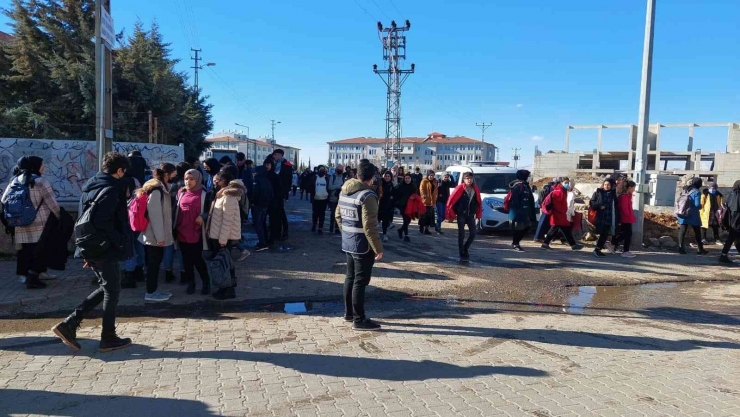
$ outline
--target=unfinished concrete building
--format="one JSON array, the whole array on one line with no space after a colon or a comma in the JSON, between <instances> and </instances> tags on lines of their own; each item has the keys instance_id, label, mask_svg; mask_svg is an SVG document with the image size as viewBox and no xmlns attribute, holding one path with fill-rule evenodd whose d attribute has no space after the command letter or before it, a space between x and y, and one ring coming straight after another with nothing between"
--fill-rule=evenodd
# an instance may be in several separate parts
<instances>
[{"instance_id":1,"label":"unfinished concrete building","mask_svg":"<svg viewBox=\"0 0 740 417\"><path fill-rule=\"evenodd\" d=\"M729 187L740 178L740 123L692 123L662 124L658 123L649 125L648 139L648 155L647 166L648 174L668 174L682 176L696 176L713 179L722 187ZM629 123L619 125L579 125L567 126L563 151L551 151L544 154L537 152L535 156L534 173L535 179L560 176L572 176L587 174L595 176L619 173L625 173L629 175L634 174L637 140L637 126ZM694 130L703 127L727 127L727 142L724 150L708 150L696 149L694 145ZM595 147L592 152L570 152L570 136L573 129L589 129L596 130ZM668 128L678 128L687 129L686 151L665 150L661 148L661 131ZM602 148L602 140L604 129L625 129L624 148L611 150ZM677 162L681 168L675 168Z\"/></svg>"}]
</instances>

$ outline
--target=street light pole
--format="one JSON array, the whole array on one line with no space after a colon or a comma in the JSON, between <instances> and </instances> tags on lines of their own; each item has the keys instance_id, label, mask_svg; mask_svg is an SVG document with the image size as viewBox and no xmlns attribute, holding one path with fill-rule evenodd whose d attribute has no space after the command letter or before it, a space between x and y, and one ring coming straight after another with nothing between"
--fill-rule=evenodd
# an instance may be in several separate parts
<instances>
[{"instance_id":1,"label":"street light pole","mask_svg":"<svg viewBox=\"0 0 740 417\"><path fill-rule=\"evenodd\" d=\"M275 128L276 124L280 124L281 122L274 119L271 119L272 131L272 149L274 152L275 146Z\"/></svg>"},{"instance_id":2,"label":"street light pole","mask_svg":"<svg viewBox=\"0 0 740 417\"><path fill-rule=\"evenodd\" d=\"M248 126L237 123L234 124L241 127L245 127L247 130L247 141L251 140L250 139L249 137L250 135L250 127ZM254 154L253 156L255 162L256 160L256 140L254 143ZM247 143L247 154L248 154L249 150L249 147ZM247 159L249 159L248 155L247 156Z\"/></svg>"},{"instance_id":3,"label":"street light pole","mask_svg":"<svg viewBox=\"0 0 740 417\"><path fill-rule=\"evenodd\" d=\"M634 169L635 175L635 181L639 187L636 200L638 214L636 232L632 242L641 245L643 242L645 201L648 188L646 181L648 146L647 134L648 136L652 67L653 47L655 12L656 0L647 0L646 22L644 44L642 69L637 137L635 165Z\"/></svg>"}]
</instances>

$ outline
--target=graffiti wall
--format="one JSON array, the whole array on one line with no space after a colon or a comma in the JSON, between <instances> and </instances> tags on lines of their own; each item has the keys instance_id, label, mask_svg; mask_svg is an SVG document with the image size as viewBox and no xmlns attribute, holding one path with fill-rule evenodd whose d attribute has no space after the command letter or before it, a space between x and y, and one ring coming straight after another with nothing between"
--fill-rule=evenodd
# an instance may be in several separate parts
<instances>
[{"instance_id":1,"label":"graffiti wall","mask_svg":"<svg viewBox=\"0 0 740 417\"><path fill-rule=\"evenodd\" d=\"M98 169L98 161L94 141L55 140L19 139L0 138L0 185L4 191L9 181L12 177L13 168L20 157L30 155L34 155L43 158L45 167L44 177L51 182L58 201L63 202L79 201L82 187L88 179L95 175ZM114 150L125 154L138 149L151 167L156 166L163 162L177 163L184 160L184 151L182 146L162 145L145 143L113 142Z\"/></svg>"}]
</instances>

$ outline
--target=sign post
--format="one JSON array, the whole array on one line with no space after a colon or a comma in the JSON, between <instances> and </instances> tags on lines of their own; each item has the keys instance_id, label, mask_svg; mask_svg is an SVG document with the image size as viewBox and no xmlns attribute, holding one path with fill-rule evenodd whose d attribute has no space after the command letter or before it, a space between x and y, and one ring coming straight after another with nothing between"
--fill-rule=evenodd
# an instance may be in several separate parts
<instances>
[{"instance_id":1,"label":"sign post","mask_svg":"<svg viewBox=\"0 0 740 417\"><path fill-rule=\"evenodd\" d=\"M114 22L110 14L110 0L96 0L95 23L95 57L96 79L96 147L99 167L102 167L103 154L112 151L113 130L112 125L112 76L111 53L115 40Z\"/></svg>"}]
</instances>

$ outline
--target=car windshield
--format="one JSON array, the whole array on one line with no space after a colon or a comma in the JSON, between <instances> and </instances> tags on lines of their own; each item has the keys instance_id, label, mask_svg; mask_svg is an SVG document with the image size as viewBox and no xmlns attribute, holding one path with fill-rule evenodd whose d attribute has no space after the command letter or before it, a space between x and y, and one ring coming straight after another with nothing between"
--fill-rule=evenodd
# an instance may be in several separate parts
<instances>
[{"instance_id":1,"label":"car windshield","mask_svg":"<svg viewBox=\"0 0 740 417\"><path fill-rule=\"evenodd\" d=\"M481 193L486 194L503 194L508 192L510 183L516 179L516 173L486 173L484 174L476 174L474 175L476 183L480 189Z\"/></svg>"}]
</instances>

